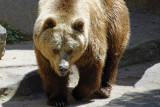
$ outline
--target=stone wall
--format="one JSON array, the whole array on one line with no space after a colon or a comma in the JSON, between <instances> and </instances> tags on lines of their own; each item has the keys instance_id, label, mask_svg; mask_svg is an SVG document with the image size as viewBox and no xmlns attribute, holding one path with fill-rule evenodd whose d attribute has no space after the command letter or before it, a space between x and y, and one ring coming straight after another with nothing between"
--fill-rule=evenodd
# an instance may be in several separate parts
<instances>
[{"instance_id":1,"label":"stone wall","mask_svg":"<svg viewBox=\"0 0 160 107\"><path fill-rule=\"evenodd\" d=\"M160 15L160 0L125 0L128 7L130 11L139 12L151 13L156 15Z\"/></svg>"},{"instance_id":2,"label":"stone wall","mask_svg":"<svg viewBox=\"0 0 160 107\"><path fill-rule=\"evenodd\" d=\"M0 21L5 22L14 26L18 29L25 31L27 34L32 35L33 27L37 14L38 1L40 0L0 0Z\"/></svg>"}]
</instances>

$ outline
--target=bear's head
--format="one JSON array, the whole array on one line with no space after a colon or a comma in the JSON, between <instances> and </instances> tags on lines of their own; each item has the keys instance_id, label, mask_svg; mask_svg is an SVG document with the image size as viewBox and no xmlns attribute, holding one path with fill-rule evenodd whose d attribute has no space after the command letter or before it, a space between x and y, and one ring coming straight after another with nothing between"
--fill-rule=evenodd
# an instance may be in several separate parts
<instances>
[{"instance_id":1,"label":"bear's head","mask_svg":"<svg viewBox=\"0 0 160 107\"><path fill-rule=\"evenodd\" d=\"M34 43L36 47L41 53L50 63L51 66L54 70L59 76L65 76L68 72L70 68L81 56L85 50L88 44L88 32L86 29L85 20L82 18L76 18L72 20L66 21L57 19L52 16L39 16L35 24L34 31Z\"/></svg>"}]
</instances>

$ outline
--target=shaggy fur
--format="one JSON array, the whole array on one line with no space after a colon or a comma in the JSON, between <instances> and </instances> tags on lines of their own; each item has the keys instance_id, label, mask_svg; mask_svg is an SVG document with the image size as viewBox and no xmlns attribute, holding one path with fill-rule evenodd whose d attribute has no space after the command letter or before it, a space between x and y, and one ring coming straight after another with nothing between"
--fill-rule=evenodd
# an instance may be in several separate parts
<instances>
[{"instance_id":1,"label":"shaggy fur","mask_svg":"<svg viewBox=\"0 0 160 107\"><path fill-rule=\"evenodd\" d=\"M130 32L129 24L128 9L127 9L123 0L40 0L39 4L39 8L38 17L35 24L34 29L34 47L36 55L39 68L39 72L43 82L44 89L48 97L48 104L56 106L65 106L67 103L67 90L69 71L70 67L74 64L76 65L79 71L80 78L78 84L75 88L72 93L73 97L78 100L82 99L95 92L104 97L109 97L110 95L111 87L115 80L119 62L122 55L126 47L129 37L129 30ZM63 65L68 68L65 72L60 71L59 67Z\"/></svg>"}]
</instances>

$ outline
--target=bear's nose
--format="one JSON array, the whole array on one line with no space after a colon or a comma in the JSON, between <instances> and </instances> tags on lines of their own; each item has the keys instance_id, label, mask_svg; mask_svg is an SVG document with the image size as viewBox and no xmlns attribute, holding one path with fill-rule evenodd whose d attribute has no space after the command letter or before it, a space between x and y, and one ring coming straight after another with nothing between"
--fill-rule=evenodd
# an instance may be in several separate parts
<instances>
[{"instance_id":1,"label":"bear's nose","mask_svg":"<svg viewBox=\"0 0 160 107\"><path fill-rule=\"evenodd\" d=\"M68 70L68 66L60 66L59 69L61 72L64 72Z\"/></svg>"}]
</instances>

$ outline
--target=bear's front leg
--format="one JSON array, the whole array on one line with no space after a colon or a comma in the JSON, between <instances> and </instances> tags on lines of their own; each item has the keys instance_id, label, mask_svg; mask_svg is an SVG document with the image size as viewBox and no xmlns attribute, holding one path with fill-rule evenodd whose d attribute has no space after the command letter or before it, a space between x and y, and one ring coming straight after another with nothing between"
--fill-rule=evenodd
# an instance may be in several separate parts
<instances>
[{"instance_id":1,"label":"bear's front leg","mask_svg":"<svg viewBox=\"0 0 160 107\"><path fill-rule=\"evenodd\" d=\"M68 83L68 75L62 77L58 76L55 72L51 67L50 63L49 62L40 52L36 47L34 47L35 51L38 64L39 68L39 73L42 79L43 83L43 87L46 94L48 98L48 105L60 107L67 105L67 95L68 91L67 87Z\"/></svg>"},{"instance_id":2,"label":"bear's front leg","mask_svg":"<svg viewBox=\"0 0 160 107\"><path fill-rule=\"evenodd\" d=\"M90 62L86 64L77 64L78 70L79 68L79 73L80 77L79 82L78 84L72 92L73 97L77 100L83 99L84 98L88 96L98 89L100 86L101 80L101 76L103 65L99 62L101 61L92 61L94 62Z\"/></svg>"},{"instance_id":3,"label":"bear's front leg","mask_svg":"<svg viewBox=\"0 0 160 107\"><path fill-rule=\"evenodd\" d=\"M66 86L68 83L68 75L67 75L64 77L60 77L55 74L55 75L51 73L50 72L50 77L49 77L45 79L44 80L43 85L44 83L44 89L47 95L48 99L48 100L47 104L52 106L61 107L66 106L68 102L67 101L67 86Z\"/></svg>"}]
</instances>

